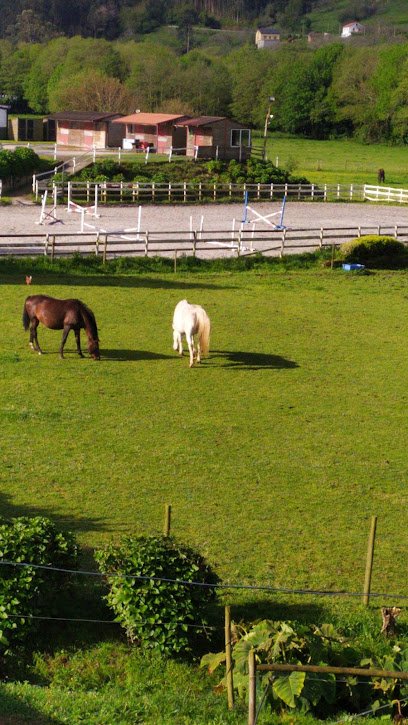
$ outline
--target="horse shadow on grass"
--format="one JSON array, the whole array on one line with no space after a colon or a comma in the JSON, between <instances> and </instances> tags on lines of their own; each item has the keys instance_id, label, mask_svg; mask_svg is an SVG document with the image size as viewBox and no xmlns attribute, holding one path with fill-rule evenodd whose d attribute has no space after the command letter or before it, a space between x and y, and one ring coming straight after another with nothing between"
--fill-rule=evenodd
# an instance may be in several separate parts
<instances>
[{"instance_id":1,"label":"horse shadow on grass","mask_svg":"<svg viewBox=\"0 0 408 725\"><path fill-rule=\"evenodd\" d=\"M107 360L120 362L129 361L141 361L146 360L150 361L161 360L166 360L173 359L175 355L170 355L143 350L119 349L101 349L101 358Z\"/></svg>"},{"instance_id":2,"label":"horse shadow on grass","mask_svg":"<svg viewBox=\"0 0 408 725\"><path fill-rule=\"evenodd\" d=\"M231 367L250 370L271 369L292 369L300 367L297 363L281 356L263 353L243 351L211 350L211 357L218 358L221 367Z\"/></svg>"}]
</instances>

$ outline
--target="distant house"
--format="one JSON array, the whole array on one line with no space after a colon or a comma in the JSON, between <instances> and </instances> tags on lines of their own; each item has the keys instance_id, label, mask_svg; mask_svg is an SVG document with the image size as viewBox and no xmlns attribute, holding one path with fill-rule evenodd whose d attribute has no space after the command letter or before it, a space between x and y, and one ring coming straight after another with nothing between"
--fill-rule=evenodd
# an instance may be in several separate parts
<instances>
[{"instance_id":1,"label":"distant house","mask_svg":"<svg viewBox=\"0 0 408 725\"><path fill-rule=\"evenodd\" d=\"M9 117L8 122L8 139L15 141L56 141L56 130L55 121L47 118L26 115Z\"/></svg>"},{"instance_id":2,"label":"distant house","mask_svg":"<svg viewBox=\"0 0 408 725\"><path fill-rule=\"evenodd\" d=\"M114 124L121 129L122 143L123 148L143 149L149 147L159 153L167 153L171 147L174 149L185 149L185 133L176 127L176 122L186 119L187 115L158 113L149 113L137 112L130 115L115 119Z\"/></svg>"},{"instance_id":3,"label":"distant house","mask_svg":"<svg viewBox=\"0 0 408 725\"><path fill-rule=\"evenodd\" d=\"M243 125L225 117L201 116L196 118L190 118L176 123L178 127L185 130L186 135L185 139L186 155L195 158L204 158L230 160L230 159L245 160L251 156L251 131Z\"/></svg>"},{"instance_id":4,"label":"distant house","mask_svg":"<svg viewBox=\"0 0 408 725\"><path fill-rule=\"evenodd\" d=\"M79 148L89 149L93 147L102 148L117 146L121 145L121 129L113 124L114 120L122 115L118 113L109 113L68 111L66 112L59 112L48 116L49 120L55 121L56 125L56 141L58 145L78 147Z\"/></svg>"},{"instance_id":5,"label":"distant house","mask_svg":"<svg viewBox=\"0 0 408 725\"><path fill-rule=\"evenodd\" d=\"M255 38L255 43L258 49L265 48L270 48L277 47L280 41L280 32L276 29L272 27L258 27L256 31Z\"/></svg>"},{"instance_id":6,"label":"distant house","mask_svg":"<svg viewBox=\"0 0 408 725\"><path fill-rule=\"evenodd\" d=\"M347 38L357 34L363 34L365 31L365 26L356 21L353 21L343 25L341 35L342 38Z\"/></svg>"},{"instance_id":7,"label":"distant house","mask_svg":"<svg viewBox=\"0 0 408 725\"><path fill-rule=\"evenodd\" d=\"M7 139L8 135L8 112L10 107L7 105L0 105L0 139Z\"/></svg>"}]
</instances>

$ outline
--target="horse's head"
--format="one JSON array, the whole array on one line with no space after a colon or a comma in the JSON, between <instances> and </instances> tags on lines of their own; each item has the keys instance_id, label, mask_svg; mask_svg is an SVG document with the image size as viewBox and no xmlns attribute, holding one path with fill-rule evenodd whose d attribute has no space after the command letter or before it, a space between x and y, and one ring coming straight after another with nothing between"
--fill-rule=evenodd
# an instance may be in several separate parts
<instances>
[{"instance_id":1,"label":"horse's head","mask_svg":"<svg viewBox=\"0 0 408 725\"><path fill-rule=\"evenodd\" d=\"M100 360L99 340L97 339L90 339L88 342L88 349L89 353L94 360Z\"/></svg>"}]
</instances>

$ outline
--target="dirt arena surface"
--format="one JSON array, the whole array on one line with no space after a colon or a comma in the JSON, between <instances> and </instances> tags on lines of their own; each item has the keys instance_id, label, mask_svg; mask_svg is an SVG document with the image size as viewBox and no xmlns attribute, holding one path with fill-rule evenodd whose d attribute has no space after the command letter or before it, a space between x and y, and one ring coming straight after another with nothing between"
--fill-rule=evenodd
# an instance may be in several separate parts
<instances>
[{"instance_id":1,"label":"dirt arena surface","mask_svg":"<svg viewBox=\"0 0 408 725\"><path fill-rule=\"evenodd\" d=\"M362 227L362 233L378 233L378 227L383 228L383 233L391 233L394 226L408 226L408 212L405 207L355 203L287 202L283 224L290 230L328 228ZM82 249L78 245L85 240L80 234L81 214L68 212L65 206L57 206L57 222L39 224L41 207L23 200L15 200L12 205L0 206L0 254L12 253L14 247L19 247L17 252L29 251L28 243L38 245L38 249L31 248L32 253L43 249L46 234L57 235L61 242L65 234L74 235L66 238L65 252L74 249ZM194 230L199 230L202 223L204 232L219 231L228 232L239 227L243 216L243 204L180 205L171 206L143 205L141 212L141 232L157 233L172 232L169 238L174 240L183 233L184 239L189 237L190 223ZM85 216L85 221L103 232L113 233L136 228L138 224L138 205L117 207L99 206L99 218ZM280 210L280 202L253 203L252 207L259 215L269 215ZM217 256L236 252L220 249L214 244L204 256ZM256 229L271 230L267 225L257 222ZM19 235L34 234L30 240ZM276 223L280 220L278 214L271 219ZM281 233L272 232L272 238ZM252 219L254 215L249 213L247 218ZM7 250L6 244L14 245ZM16 239L8 235L18 235ZM88 242L94 244L94 238Z\"/></svg>"}]
</instances>

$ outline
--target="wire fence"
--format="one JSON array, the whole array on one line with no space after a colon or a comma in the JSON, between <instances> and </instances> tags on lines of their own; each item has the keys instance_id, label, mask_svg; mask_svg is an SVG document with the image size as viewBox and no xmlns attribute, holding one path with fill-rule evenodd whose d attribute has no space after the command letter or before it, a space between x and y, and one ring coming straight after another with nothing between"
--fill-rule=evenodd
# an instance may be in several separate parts
<instances>
[{"instance_id":1,"label":"wire fence","mask_svg":"<svg viewBox=\"0 0 408 725\"><path fill-rule=\"evenodd\" d=\"M91 570L73 569L34 564L26 562L18 562L2 559L0 562L0 566L12 566L18 568L30 568L63 573L73 575L94 577L102 579L111 578L118 578L142 582L163 582L192 587L209 588L224 590L240 590L268 592L278 594L308 596L354 598L363 598L365 592L348 590L310 589L306 588L275 587L265 584L252 584L240 582L218 582L212 583L178 579L161 576L157 577L141 575L131 575L113 572L105 573ZM408 599L408 594L404 594L392 592L370 592L370 598L385 599L395 601Z\"/></svg>"}]
</instances>

